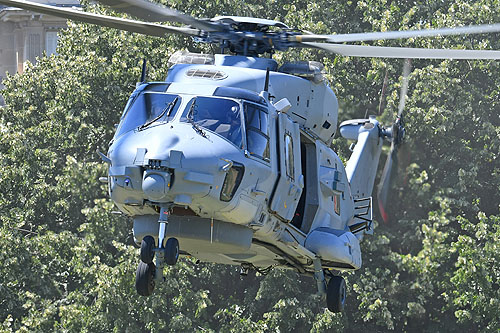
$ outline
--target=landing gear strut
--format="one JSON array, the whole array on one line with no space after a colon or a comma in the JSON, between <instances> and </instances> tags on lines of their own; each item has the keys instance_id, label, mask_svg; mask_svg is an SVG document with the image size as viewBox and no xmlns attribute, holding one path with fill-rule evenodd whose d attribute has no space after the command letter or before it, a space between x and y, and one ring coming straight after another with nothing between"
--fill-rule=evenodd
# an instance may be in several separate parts
<instances>
[{"instance_id":1,"label":"landing gear strut","mask_svg":"<svg viewBox=\"0 0 500 333\"><path fill-rule=\"evenodd\" d=\"M325 275L322 267L320 258L316 257L313 261L314 265L314 277L316 281L318 290L318 295L322 296L326 295L327 309L334 313L342 312L344 308L346 297L346 286L345 281L342 277L338 276L331 276L327 286Z\"/></svg>"},{"instance_id":2,"label":"landing gear strut","mask_svg":"<svg viewBox=\"0 0 500 333\"><path fill-rule=\"evenodd\" d=\"M164 239L165 237L169 214L168 208L162 207L161 209L159 221L158 247L155 247L155 241L153 237L149 235L144 237L141 243L140 260L136 273L136 289L139 295L146 296L150 296L152 293L156 284L164 280L163 271L165 264L170 265L175 265L179 256L179 241L175 238L168 238L164 247ZM152 261L156 259L154 264Z\"/></svg>"}]
</instances>

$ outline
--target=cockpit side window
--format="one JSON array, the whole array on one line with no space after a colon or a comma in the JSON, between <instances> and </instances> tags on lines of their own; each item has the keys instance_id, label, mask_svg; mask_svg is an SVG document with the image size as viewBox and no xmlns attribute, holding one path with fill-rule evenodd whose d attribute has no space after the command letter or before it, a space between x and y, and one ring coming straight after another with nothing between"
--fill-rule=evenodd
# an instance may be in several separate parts
<instances>
[{"instance_id":1,"label":"cockpit side window","mask_svg":"<svg viewBox=\"0 0 500 333\"><path fill-rule=\"evenodd\" d=\"M240 148L242 148L242 125L240 109L240 105L235 101L230 99L207 97L195 97L188 103L180 120L193 123L194 125L202 127L216 133L230 141Z\"/></svg>"},{"instance_id":2,"label":"cockpit side window","mask_svg":"<svg viewBox=\"0 0 500 333\"><path fill-rule=\"evenodd\" d=\"M168 94L153 92L141 92L132 102L127 104L128 108L125 112L122 118L115 137L117 137L124 133L142 126L158 121L168 122L173 119L181 103L180 97L177 95Z\"/></svg>"},{"instance_id":3,"label":"cockpit side window","mask_svg":"<svg viewBox=\"0 0 500 333\"><path fill-rule=\"evenodd\" d=\"M269 131L268 124L269 118L267 110L263 107L252 103L244 102L244 109L246 129L247 143L247 149L252 155L260 157L269 162L270 153L269 149Z\"/></svg>"}]
</instances>

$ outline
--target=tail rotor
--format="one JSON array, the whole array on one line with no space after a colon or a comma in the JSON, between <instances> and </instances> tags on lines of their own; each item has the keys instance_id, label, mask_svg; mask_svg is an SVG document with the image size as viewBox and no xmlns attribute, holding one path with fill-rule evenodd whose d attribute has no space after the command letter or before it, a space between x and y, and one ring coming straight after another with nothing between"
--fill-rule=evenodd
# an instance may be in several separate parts
<instances>
[{"instance_id":1,"label":"tail rotor","mask_svg":"<svg viewBox=\"0 0 500 333\"><path fill-rule=\"evenodd\" d=\"M408 88L408 80L411 68L411 60L406 58L403 69L403 79L400 93L400 97L397 116L391 127L383 131L384 135L391 140L391 148L386 160L378 188L377 197L379 210L383 221L387 223L389 219L387 212L389 192L390 192L392 183L397 173L397 168L398 160L397 153L399 145L402 143L405 135L405 130L403 117L403 113L405 105Z\"/></svg>"}]
</instances>

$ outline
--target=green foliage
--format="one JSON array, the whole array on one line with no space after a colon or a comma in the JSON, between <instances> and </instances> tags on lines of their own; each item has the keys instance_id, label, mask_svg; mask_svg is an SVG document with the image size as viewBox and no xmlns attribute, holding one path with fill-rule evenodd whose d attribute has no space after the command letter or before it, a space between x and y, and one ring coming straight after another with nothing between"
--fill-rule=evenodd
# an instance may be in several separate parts
<instances>
[{"instance_id":1,"label":"green foliage","mask_svg":"<svg viewBox=\"0 0 500 333\"><path fill-rule=\"evenodd\" d=\"M478 213L477 222L473 223L464 218L460 218L459 222L464 233L458 237L457 241L452 244L452 248L458 255L455 265L455 269L450 280L451 285L450 294L455 309L455 315L460 322L479 327L486 330L492 331L500 327L500 286L499 282L500 260L499 256L500 236L500 219L497 215L488 217L483 213ZM484 321L484 318L489 318L489 321Z\"/></svg>"},{"instance_id":2,"label":"green foliage","mask_svg":"<svg viewBox=\"0 0 500 333\"><path fill-rule=\"evenodd\" d=\"M408 141L400 159L403 163L391 214L392 223L378 226L374 236L363 241L363 269L347 276L349 293L346 313L335 315L325 310L323 302L315 296L314 281L291 272L276 270L264 277L251 274L242 280L236 267L198 263L188 258L165 272L168 281L149 298L137 297L133 286L138 251L133 244L130 221L114 212L104 187L97 180L107 172L94 151L106 149L127 99L140 73L141 58L149 59L148 80L164 80L168 58L177 48L211 52L210 48L177 36L151 38L90 25L72 23L62 34L57 56L43 57L23 74L7 78L3 95L8 105L0 110L0 278L0 331L162 332L167 331L254 332L287 331L496 331L500 326L500 219L498 194L500 190L500 82L498 61L414 61L406 109ZM319 33L338 33L426 28L500 22L500 3L494 0L458 1L297 1L176 1L163 2L179 10L202 18L228 14L279 19L294 27ZM341 104L341 120L373 114L390 124L398 107L402 61L341 57L312 50L296 50L275 55L275 60L308 59L324 62L327 77ZM375 42L374 45L500 49L498 34ZM333 145L343 159L349 158L348 143L337 137ZM378 108L385 75L389 80L380 112ZM87 10L110 14L109 10L89 3Z\"/></svg>"}]
</instances>

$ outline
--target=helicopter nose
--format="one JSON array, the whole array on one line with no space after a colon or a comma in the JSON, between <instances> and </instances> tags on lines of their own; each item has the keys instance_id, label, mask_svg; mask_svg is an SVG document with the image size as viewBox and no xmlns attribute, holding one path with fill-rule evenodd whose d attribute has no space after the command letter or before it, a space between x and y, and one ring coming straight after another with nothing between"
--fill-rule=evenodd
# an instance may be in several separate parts
<instances>
[{"instance_id":1,"label":"helicopter nose","mask_svg":"<svg viewBox=\"0 0 500 333\"><path fill-rule=\"evenodd\" d=\"M167 156L170 150L175 148L181 140L180 133L172 131L165 131L165 126L158 126L142 131L134 132L132 131L117 139L110 148L109 155L114 166L135 165L141 164L145 157L146 152L147 153L155 155L160 160Z\"/></svg>"},{"instance_id":2,"label":"helicopter nose","mask_svg":"<svg viewBox=\"0 0 500 333\"><path fill-rule=\"evenodd\" d=\"M142 188L144 193L149 199L153 201L157 201L161 200L165 197L169 190L170 184L170 179L171 175L166 172L160 173L162 174L156 173L145 174L142 184Z\"/></svg>"},{"instance_id":3,"label":"helicopter nose","mask_svg":"<svg viewBox=\"0 0 500 333\"><path fill-rule=\"evenodd\" d=\"M116 140L110 148L109 155L112 163L110 173L116 181L112 182L110 191L112 199L117 203L128 205L135 204L139 206L146 200L152 203L172 203L183 206L196 205L208 205L221 204L219 197L219 192L226 175L224 167L229 161L238 160L241 156L241 151L225 139L214 134L201 135L193 129L192 124L166 124L151 127L141 131L132 131ZM122 186L121 178L131 178L131 186Z\"/></svg>"}]
</instances>

